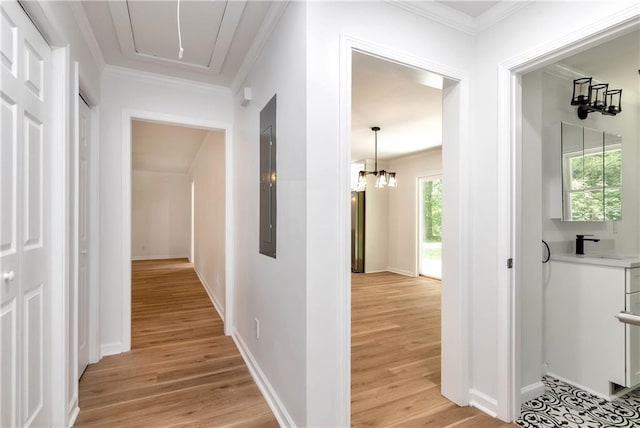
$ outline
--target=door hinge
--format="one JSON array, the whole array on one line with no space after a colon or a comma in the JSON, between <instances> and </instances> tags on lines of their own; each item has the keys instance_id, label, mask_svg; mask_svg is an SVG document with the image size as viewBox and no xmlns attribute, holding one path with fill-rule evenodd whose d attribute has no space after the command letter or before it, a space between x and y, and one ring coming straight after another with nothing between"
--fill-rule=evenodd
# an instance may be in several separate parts
<instances>
[{"instance_id":1,"label":"door hinge","mask_svg":"<svg viewBox=\"0 0 640 428\"><path fill-rule=\"evenodd\" d=\"M509 258L508 260L507 258L507 267L508 269L512 269L513 267L513 258Z\"/></svg>"}]
</instances>

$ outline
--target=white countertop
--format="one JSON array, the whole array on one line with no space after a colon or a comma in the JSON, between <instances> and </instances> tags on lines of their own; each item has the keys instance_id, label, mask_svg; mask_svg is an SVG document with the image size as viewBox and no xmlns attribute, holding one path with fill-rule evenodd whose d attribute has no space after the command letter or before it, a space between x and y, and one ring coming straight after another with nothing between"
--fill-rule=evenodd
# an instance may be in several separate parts
<instances>
[{"instance_id":1,"label":"white countertop","mask_svg":"<svg viewBox=\"0 0 640 428\"><path fill-rule=\"evenodd\" d=\"M583 255L567 254L551 254L551 260L566 262L586 264L628 268L640 267L640 257L637 255L602 254L587 254Z\"/></svg>"}]
</instances>

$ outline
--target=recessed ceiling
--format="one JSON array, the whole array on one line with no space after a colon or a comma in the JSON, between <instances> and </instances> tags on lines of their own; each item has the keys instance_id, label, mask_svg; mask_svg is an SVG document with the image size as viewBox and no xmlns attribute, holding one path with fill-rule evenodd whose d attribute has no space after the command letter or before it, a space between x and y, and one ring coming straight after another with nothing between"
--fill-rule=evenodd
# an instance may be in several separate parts
<instances>
[{"instance_id":1,"label":"recessed ceiling","mask_svg":"<svg viewBox=\"0 0 640 428\"><path fill-rule=\"evenodd\" d=\"M442 76L380 59L364 54L354 53L352 71L352 161L374 158L374 134L370 128L378 125L381 129L378 134L378 159L391 159L442 145Z\"/></svg>"},{"instance_id":2,"label":"recessed ceiling","mask_svg":"<svg viewBox=\"0 0 640 428\"><path fill-rule=\"evenodd\" d=\"M182 59L177 58L179 53L177 15L177 1L147 1L143 0L109 1L82 1L83 8L107 64L226 86L230 86L257 34L271 6L271 2L238 0L220 1L180 1L180 21L184 54Z\"/></svg>"},{"instance_id":3,"label":"recessed ceiling","mask_svg":"<svg viewBox=\"0 0 640 428\"><path fill-rule=\"evenodd\" d=\"M139 170L170 173L188 173L189 169L203 142L210 132L217 132L224 135L224 131L218 131L140 120L132 120L132 170Z\"/></svg>"},{"instance_id":4,"label":"recessed ceiling","mask_svg":"<svg viewBox=\"0 0 640 428\"><path fill-rule=\"evenodd\" d=\"M446 0L440 0L438 2L455 9L468 15L475 18L481 15L499 3L499 1L468 1Z\"/></svg>"}]
</instances>

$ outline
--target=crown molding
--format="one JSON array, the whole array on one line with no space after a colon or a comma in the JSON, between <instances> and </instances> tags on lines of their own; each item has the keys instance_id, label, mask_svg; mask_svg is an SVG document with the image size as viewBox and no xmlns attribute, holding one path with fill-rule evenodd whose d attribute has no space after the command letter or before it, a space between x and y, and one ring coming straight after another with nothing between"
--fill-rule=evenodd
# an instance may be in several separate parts
<instances>
[{"instance_id":1,"label":"crown molding","mask_svg":"<svg viewBox=\"0 0 640 428\"><path fill-rule=\"evenodd\" d=\"M489 9L475 19L476 31L479 32L483 31L492 27L512 14L526 7L535 0L518 0L516 1L502 1Z\"/></svg>"},{"instance_id":2,"label":"crown molding","mask_svg":"<svg viewBox=\"0 0 640 428\"><path fill-rule=\"evenodd\" d=\"M431 0L427 1L395 0L384 0L389 4L409 12L450 27L470 35L475 35L493 26L513 13L527 6L532 0L510 1L502 1L475 18L457 10L447 6L445 4Z\"/></svg>"},{"instance_id":3,"label":"crown molding","mask_svg":"<svg viewBox=\"0 0 640 428\"><path fill-rule=\"evenodd\" d=\"M190 87L202 90L213 91L225 94L231 94L230 88L222 86L186 79L170 76L143 71L112 65L105 65L103 73L106 76L110 76L145 82L152 82L171 86Z\"/></svg>"},{"instance_id":4,"label":"crown molding","mask_svg":"<svg viewBox=\"0 0 640 428\"><path fill-rule=\"evenodd\" d=\"M389 4L409 12L450 27L471 35L473 35L477 33L475 19L461 12L437 2L433 1L384 0Z\"/></svg>"},{"instance_id":5,"label":"crown molding","mask_svg":"<svg viewBox=\"0 0 640 428\"><path fill-rule=\"evenodd\" d=\"M231 85L232 94L236 94L245 80L263 49L269 37L277 25L288 5L289 0L275 1L271 4L263 22L246 54L244 59Z\"/></svg>"},{"instance_id":6,"label":"crown molding","mask_svg":"<svg viewBox=\"0 0 640 428\"><path fill-rule=\"evenodd\" d=\"M92 56L98 67L99 71L103 70L106 64L104 57L88 19L88 18L80 1L76 2L72 1L67 3L80 30Z\"/></svg>"}]
</instances>

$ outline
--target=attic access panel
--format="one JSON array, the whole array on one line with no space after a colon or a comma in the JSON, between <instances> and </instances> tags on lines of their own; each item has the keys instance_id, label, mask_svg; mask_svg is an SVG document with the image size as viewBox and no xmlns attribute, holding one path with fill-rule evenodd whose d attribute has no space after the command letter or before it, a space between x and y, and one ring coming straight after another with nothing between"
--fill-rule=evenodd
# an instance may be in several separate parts
<instances>
[{"instance_id":1,"label":"attic access panel","mask_svg":"<svg viewBox=\"0 0 640 428\"><path fill-rule=\"evenodd\" d=\"M259 222L260 226L259 237L259 252L270 257L276 258L277 206L277 200L276 193L277 185L276 162L276 95L275 95L260 112L260 205Z\"/></svg>"},{"instance_id":2,"label":"attic access panel","mask_svg":"<svg viewBox=\"0 0 640 428\"><path fill-rule=\"evenodd\" d=\"M156 1L127 1L127 5L135 52L140 55L172 60L177 60L179 47L177 33L176 2ZM184 63L208 68L211 62L218 35L225 15L226 2L222 1L210 2L185 2L181 5L180 12L181 29L184 51Z\"/></svg>"}]
</instances>

